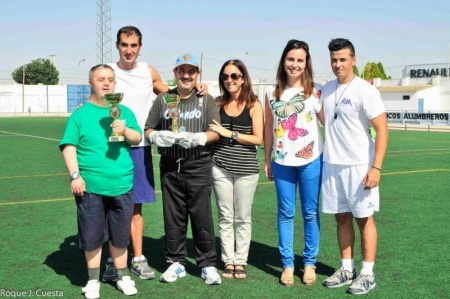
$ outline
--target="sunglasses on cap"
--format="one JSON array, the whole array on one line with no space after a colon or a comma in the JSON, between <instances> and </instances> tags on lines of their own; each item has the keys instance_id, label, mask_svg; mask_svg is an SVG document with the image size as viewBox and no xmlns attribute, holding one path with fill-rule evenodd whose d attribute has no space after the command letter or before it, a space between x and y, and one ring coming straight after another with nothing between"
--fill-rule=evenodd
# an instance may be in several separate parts
<instances>
[{"instance_id":1,"label":"sunglasses on cap","mask_svg":"<svg viewBox=\"0 0 450 299\"><path fill-rule=\"evenodd\" d=\"M234 73L233 73L229 75L227 74L222 74L220 75L220 79L224 81L228 80L230 78L235 81L244 76L242 74Z\"/></svg>"}]
</instances>

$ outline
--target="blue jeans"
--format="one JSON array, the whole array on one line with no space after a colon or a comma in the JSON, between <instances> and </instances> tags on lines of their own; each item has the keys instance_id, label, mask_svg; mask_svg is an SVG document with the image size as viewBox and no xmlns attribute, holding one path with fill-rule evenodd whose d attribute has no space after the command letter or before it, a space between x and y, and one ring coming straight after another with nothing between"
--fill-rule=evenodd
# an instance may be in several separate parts
<instances>
[{"instance_id":1,"label":"blue jeans","mask_svg":"<svg viewBox=\"0 0 450 299\"><path fill-rule=\"evenodd\" d=\"M278 221L279 248L282 259L283 268L290 267L294 267L294 253L293 249L294 227L294 222L296 203L296 195L297 183L299 187L300 197L304 228L304 238L305 244L303 256L304 265L315 265L319 249L320 229L320 219L318 206L321 180L322 164L322 156L308 164L303 166L285 166L272 162L272 170L277 194L278 210L277 223Z\"/></svg>"}]
</instances>

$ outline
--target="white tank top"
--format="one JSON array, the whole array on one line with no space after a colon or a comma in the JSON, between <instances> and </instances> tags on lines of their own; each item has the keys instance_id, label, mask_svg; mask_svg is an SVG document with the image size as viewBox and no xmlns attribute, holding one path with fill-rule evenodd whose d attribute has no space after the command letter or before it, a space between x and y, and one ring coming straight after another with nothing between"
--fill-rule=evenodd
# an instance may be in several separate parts
<instances>
[{"instance_id":1,"label":"white tank top","mask_svg":"<svg viewBox=\"0 0 450 299\"><path fill-rule=\"evenodd\" d=\"M136 117L138 123L144 134L144 127L151 107L156 96L153 92L153 82L150 70L146 62L138 62L136 68L129 70L120 69L116 63L108 63L114 69L116 81L115 92L124 92L124 98L120 103L130 108ZM138 146L150 145L149 143L142 134L142 141Z\"/></svg>"}]
</instances>

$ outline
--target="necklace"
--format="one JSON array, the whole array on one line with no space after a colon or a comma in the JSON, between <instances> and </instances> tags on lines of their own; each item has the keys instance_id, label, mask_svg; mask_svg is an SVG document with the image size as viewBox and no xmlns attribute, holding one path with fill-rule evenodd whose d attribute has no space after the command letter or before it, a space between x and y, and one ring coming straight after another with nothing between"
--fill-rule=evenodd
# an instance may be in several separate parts
<instances>
[{"instance_id":1,"label":"necklace","mask_svg":"<svg viewBox=\"0 0 450 299\"><path fill-rule=\"evenodd\" d=\"M338 99L337 97L338 81L336 81L335 94L335 100L334 115L334 119L337 119L338 115L336 111L336 108L343 95L346 90L351 84L353 81L355 77L352 78L352 79L344 89L341 93Z\"/></svg>"}]
</instances>

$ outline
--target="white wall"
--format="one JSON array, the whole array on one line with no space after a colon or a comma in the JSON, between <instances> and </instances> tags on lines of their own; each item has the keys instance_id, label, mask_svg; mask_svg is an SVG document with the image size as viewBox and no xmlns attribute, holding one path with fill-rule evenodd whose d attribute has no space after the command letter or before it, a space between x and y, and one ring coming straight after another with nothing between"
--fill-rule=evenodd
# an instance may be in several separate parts
<instances>
[{"instance_id":1,"label":"white wall","mask_svg":"<svg viewBox=\"0 0 450 299\"><path fill-rule=\"evenodd\" d=\"M417 110L418 108L417 99L412 92L404 92L402 93L383 93L381 94L383 101L384 104L387 111L406 111ZM410 100L403 100L403 95L408 95L410 96Z\"/></svg>"},{"instance_id":2,"label":"white wall","mask_svg":"<svg viewBox=\"0 0 450 299\"><path fill-rule=\"evenodd\" d=\"M30 107L32 113L67 113L67 85L25 85L25 97L22 96L22 84L15 84L0 85L0 113L27 113ZM418 111L418 98L424 98L424 111L446 112L450 111L450 78L443 77L431 79L421 78L406 80L382 80L374 79L374 86L405 86L404 83L408 82L408 85L418 85L431 84L432 80L441 84L415 92L400 92L382 93L382 97L387 111ZM265 83L253 82L253 88L259 99L264 104L264 98L265 92L269 86L274 86L273 84ZM215 97L220 95L219 87L217 81L205 82L208 86L210 94ZM403 95L409 95L411 100L403 100ZM24 107L21 106L24 99Z\"/></svg>"},{"instance_id":3,"label":"white wall","mask_svg":"<svg viewBox=\"0 0 450 299\"><path fill-rule=\"evenodd\" d=\"M442 111L446 110L442 105L443 100L440 96L439 94L440 90L440 86L435 86L430 88L419 91L416 96L416 102L419 98L423 99L424 103L424 107L423 108L424 112L431 111Z\"/></svg>"},{"instance_id":4,"label":"white wall","mask_svg":"<svg viewBox=\"0 0 450 299\"><path fill-rule=\"evenodd\" d=\"M373 81L375 87L400 86L424 86L428 85L430 87L414 92L415 91L405 92L385 92L381 94L385 105L386 109L390 111L418 111L418 98L424 99L424 111L446 112L450 111L450 77L434 76L429 78L414 78L406 77L401 79L383 80L376 78ZM409 95L411 100L403 100L403 95Z\"/></svg>"},{"instance_id":5,"label":"white wall","mask_svg":"<svg viewBox=\"0 0 450 299\"><path fill-rule=\"evenodd\" d=\"M24 87L20 84L11 84L9 85L0 85L0 113L20 113L24 112L26 113L30 111L33 113L37 112L42 113L63 113L67 112L67 85L25 85ZM23 97L23 89L25 93Z\"/></svg>"}]
</instances>

